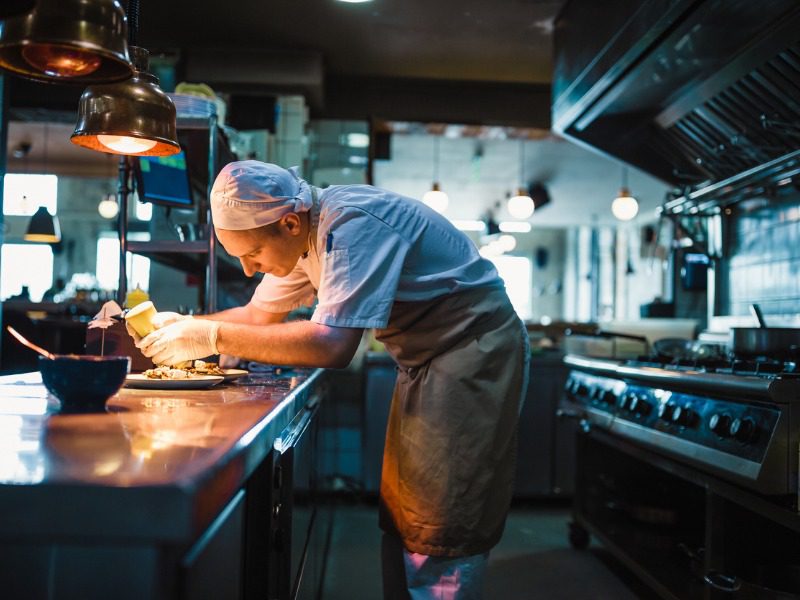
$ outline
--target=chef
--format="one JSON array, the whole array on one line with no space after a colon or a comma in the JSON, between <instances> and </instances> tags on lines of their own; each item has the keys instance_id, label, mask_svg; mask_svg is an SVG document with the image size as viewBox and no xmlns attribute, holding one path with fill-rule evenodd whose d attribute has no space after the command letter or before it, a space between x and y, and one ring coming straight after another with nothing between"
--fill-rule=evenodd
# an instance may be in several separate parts
<instances>
[{"instance_id":1,"label":"chef","mask_svg":"<svg viewBox=\"0 0 800 600\"><path fill-rule=\"evenodd\" d=\"M156 330L136 343L157 364L172 364L220 353L272 364L341 368L350 362L366 328L372 328L399 366L387 429L380 494L384 598L480 598L489 550L500 540L512 493L518 416L527 383L528 339L493 265L479 255L473 243L443 217L419 201L368 185L341 185L319 190L300 178L295 170L253 160L229 163L216 178L211 194L212 219L221 246L239 260L246 275L264 274L248 305L193 319L171 313L159 313L155 319ZM289 311L317 302L310 320L283 322Z\"/></svg>"}]
</instances>

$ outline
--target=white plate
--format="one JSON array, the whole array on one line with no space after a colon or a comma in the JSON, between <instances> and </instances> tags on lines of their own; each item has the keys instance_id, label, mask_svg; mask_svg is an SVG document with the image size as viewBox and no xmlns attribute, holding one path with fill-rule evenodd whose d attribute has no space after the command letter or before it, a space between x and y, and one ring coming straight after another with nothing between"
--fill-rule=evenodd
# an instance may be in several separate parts
<instances>
[{"instance_id":1,"label":"white plate","mask_svg":"<svg viewBox=\"0 0 800 600\"><path fill-rule=\"evenodd\" d=\"M229 369L223 369L224 373L224 381L229 382L244 376L249 375L249 371L240 369L227 368Z\"/></svg>"},{"instance_id":2,"label":"white plate","mask_svg":"<svg viewBox=\"0 0 800 600\"><path fill-rule=\"evenodd\" d=\"M215 385L223 381L225 377L212 375L197 375L182 379L157 379L149 378L142 374L129 374L126 378L125 386L131 388L154 389L194 389L207 388Z\"/></svg>"}]
</instances>

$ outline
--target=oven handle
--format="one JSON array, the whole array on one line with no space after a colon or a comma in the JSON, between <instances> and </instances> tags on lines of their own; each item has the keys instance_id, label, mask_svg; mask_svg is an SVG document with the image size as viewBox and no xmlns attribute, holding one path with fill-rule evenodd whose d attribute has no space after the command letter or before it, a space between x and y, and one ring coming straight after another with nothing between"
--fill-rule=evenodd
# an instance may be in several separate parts
<instances>
[{"instance_id":1,"label":"oven handle","mask_svg":"<svg viewBox=\"0 0 800 600\"><path fill-rule=\"evenodd\" d=\"M591 424L585 417L584 413L574 410L558 408L555 414L558 419L573 419L577 420L579 426L583 432L589 432L591 428Z\"/></svg>"},{"instance_id":2,"label":"oven handle","mask_svg":"<svg viewBox=\"0 0 800 600\"><path fill-rule=\"evenodd\" d=\"M705 583L717 590L728 593L733 593L739 591L742 586L742 581L740 578L711 570L707 572L703 578Z\"/></svg>"}]
</instances>

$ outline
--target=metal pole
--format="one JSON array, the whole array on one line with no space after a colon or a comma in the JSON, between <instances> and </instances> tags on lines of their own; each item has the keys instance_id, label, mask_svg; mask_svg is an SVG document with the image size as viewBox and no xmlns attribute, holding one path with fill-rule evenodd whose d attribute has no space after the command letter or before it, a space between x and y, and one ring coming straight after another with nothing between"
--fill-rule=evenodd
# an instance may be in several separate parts
<instances>
[{"instance_id":1,"label":"metal pole","mask_svg":"<svg viewBox=\"0 0 800 600\"><path fill-rule=\"evenodd\" d=\"M216 133L217 116L214 114L209 117L209 140L208 163L207 201L208 253L208 261L206 275L206 313L210 314L217 311L217 299L218 279L216 250L217 242L213 225L213 220L210 205L210 196L215 176L216 158Z\"/></svg>"},{"instance_id":2,"label":"metal pole","mask_svg":"<svg viewBox=\"0 0 800 600\"><path fill-rule=\"evenodd\" d=\"M130 159L126 156L120 156L118 170L117 202L119 207L118 218L118 227L120 254L119 257L119 278L117 300L120 306L124 306L127 289L127 230L128 196L131 190L129 184L131 170Z\"/></svg>"},{"instance_id":3,"label":"metal pole","mask_svg":"<svg viewBox=\"0 0 800 600\"><path fill-rule=\"evenodd\" d=\"M5 221L3 216L4 194L4 180L7 168L7 142L8 110L8 98L7 87L8 81L5 76L0 75L0 250L4 242L5 232ZM2 303L0 300L0 327L2 327ZM0 354L0 366L2 363L2 357Z\"/></svg>"}]
</instances>

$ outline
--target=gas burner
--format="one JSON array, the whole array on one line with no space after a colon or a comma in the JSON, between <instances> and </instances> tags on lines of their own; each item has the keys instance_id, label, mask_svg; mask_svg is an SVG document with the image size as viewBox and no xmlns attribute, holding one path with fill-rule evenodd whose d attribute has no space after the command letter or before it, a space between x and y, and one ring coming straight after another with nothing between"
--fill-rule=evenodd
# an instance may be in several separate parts
<instances>
[{"instance_id":1,"label":"gas burner","mask_svg":"<svg viewBox=\"0 0 800 600\"><path fill-rule=\"evenodd\" d=\"M663 357L642 356L625 362L626 366L658 368L673 371L715 373L730 375L753 376L774 378L779 376L800 377L800 369L797 362L767 357L757 357L753 358L737 357L733 355L727 358L679 358L671 359Z\"/></svg>"}]
</instances>

